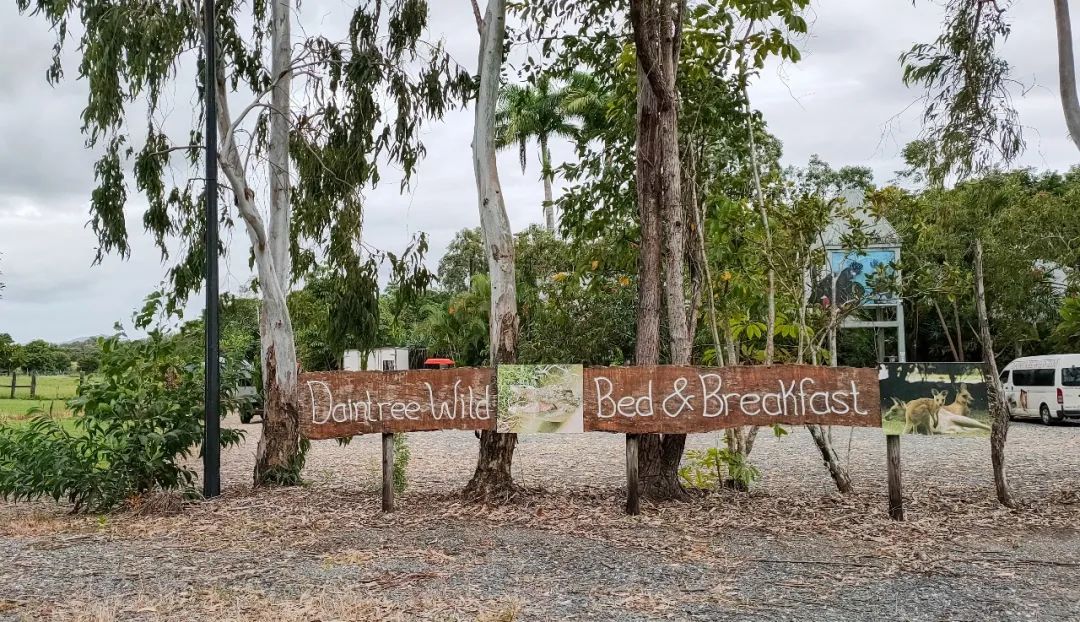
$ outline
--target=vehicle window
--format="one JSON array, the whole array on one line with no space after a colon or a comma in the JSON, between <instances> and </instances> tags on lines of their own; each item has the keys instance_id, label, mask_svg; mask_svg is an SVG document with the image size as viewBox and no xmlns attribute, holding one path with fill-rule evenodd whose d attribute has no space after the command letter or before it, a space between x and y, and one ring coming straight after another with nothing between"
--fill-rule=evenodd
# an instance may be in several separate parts
<instances>
[{"instance_id":1,"label":"vehicle window","mask_svg":"<svg viewBox=\"0 0 1080 622\"><path fill-rule=\"evenodd\" d=\"M1031 370L1013 370L1013 384L1019 386L1031 386L1033 373Z\"/></svg>"},{"instance_id":2,"label":"vehicle window","mask_svg":"<svg viewBox=\"0 0 1080 622\"><path fill-rule=\"evenodd\" d=\"M1069 368L1062 368L1062 385L1072 387L1080 387L1080 367L1073 367Z\"/></svg>"},{"instance_id":3,"label":"vehicle window","mask_svg":"<svg viewBox=\"0 0 1080 622\"><path fill-rule=\"evenodd\" d=\"M1000 375L1000 381L1003 383L1007 384L1009 382L1009 378L1010 370L1005 370L1007 371L1003 371Z\"/></svg>"},{"instance_id":4,"label":"vehicle window","mask_svg":"<svg viewBox=\"0 0 1080 622\"><path fill-rule=\"evenodd\" d=\"M1038 369L1033 371L1033 377L1031 386L1054 386L1055 373L1055 369Z\"/></svg>"}]
</instances>

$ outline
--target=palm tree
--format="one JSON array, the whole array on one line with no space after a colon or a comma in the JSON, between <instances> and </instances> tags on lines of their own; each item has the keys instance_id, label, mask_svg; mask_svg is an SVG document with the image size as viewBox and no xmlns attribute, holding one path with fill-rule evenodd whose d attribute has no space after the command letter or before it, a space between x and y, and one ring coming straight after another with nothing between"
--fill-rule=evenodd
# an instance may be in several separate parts
<instances>
[{"instance_id":1,"label":"palm tree","mask_svg":"<svg viewBox=\"0 0 1080 622\"><path fill-rule=\"evenodd\" d=\"M545 194L544 208L545 226L548 231L554 231L554 211L552 191L553 172L548 141L553 136L575 137L578 129L569 122L570 115L564 107L565 90L548 78L542 78L534 85L504 85L501 91L496 120L496 139L498 148L505 148L517 143L522 171L526 169L528 140L534 138L538 139Z\"/></svg>"},{"instance_id":2,"label":"palm tree","mask_svg":"<svg viewBox=\"0 0 1080 622\"><path fill-rule=\"evenodd\" d=\"M575 71L562 91L563 96L562 108L567 116L580 121L580 126L578 139L588 140L613 127L608 116L612 97L608 88L600 82L594 74Z\"/></svg>"}]
</instances>

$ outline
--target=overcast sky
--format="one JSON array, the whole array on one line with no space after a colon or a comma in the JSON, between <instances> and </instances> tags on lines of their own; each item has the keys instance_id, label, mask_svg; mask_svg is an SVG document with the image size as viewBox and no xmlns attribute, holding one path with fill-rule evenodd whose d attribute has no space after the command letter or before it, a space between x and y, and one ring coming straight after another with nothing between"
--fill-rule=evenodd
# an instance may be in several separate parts
<instances>
[{"instance_id":1,"label":"overcast sky","mask_svg":"<svg viewBox=\"0 0 1080 622\"><path fill-rule=\"evenodd\" d=\"M18 16L13 3L0 5L0 39L6 43L0 72L0 202L0 281L7 284L0 300L0 330L23 342L36 338L58 341L109 333L117 320L127 321L144 296L158 285L166 269L139 223L145 204L132 188L128 214L134 250L128 262L112 257L92 267L96 241L86 224L95 155L84 148L79 115L86 101L86 85L75 80L77 60L67 63L68 79L52 88L43 79L55 38L40 18ZM870 165L879 184L888 182L901 166L900 148L918 135L920 106L912 105L919 94L902 86L897 56L915 42L930 41L938 32L941 7L922 0L914 8L909 0L816 0L809 16L811 34L800 43L804 58L799 64L770 67L751 91L754 106L763 111L770 130L783 141L785 163L802 164L815 152L834 165ZM427 156L410 194L400 195L393 180L369 192L364 237L369 244L388 250L400 249L419 230L430 235L432 268L456 230L479 224L469 149L473 116L461 110L426 131ZM1018 0L1011 12L1015 23L1005 53L1019 79L1030 87L1018 104L1029 145L1021 164L1043 169L1066 169L1079 159L1068 139L1057 95L1052 7L1046 0ZM514 230L541 221L542 188L535 156L523 176L513 150L500 157L500 172ZM474 69L478 39L467 0L432 1L434 34L444 36L454 57ZM336 0L306 0L298 22L310 33L339 30L350 5ZM222 267L222 289L238 290L250 277L239 231L232 258ZM177 116L188 118L184 97L176 97ZM569 153L565 145L556 145L556 155ZM195 300L188 315L196 314L200 301Z\"/></svg>"}]
</instances>

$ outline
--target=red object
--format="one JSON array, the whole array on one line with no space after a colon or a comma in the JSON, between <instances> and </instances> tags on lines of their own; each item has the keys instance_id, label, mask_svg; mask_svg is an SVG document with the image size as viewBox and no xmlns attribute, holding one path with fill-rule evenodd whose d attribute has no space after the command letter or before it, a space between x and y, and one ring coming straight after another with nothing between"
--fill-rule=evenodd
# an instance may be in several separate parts
<instances>
[{"instance_id":1,"label":"red object","mask_svg":"<svg viewBox=\"0 0 1080 622\"><path fill-rule=\"evenodd\" d=\"M1063 404L1064 402L1063 391L1061 388L1057 388L1056 395L1057 393L1057 403L1059 404Z\"/></svg>"},{"instance_id":2,"label":"red object","mask_svg":"<svg viewBox=\"0 0 1080 622\"><path fill-rule=\"evenodd\" d=\"M445 366L450 367L454 366L455 364L454 360L449 358L429 358L424 361L424 366L437 366L441 367Z\"/></svg>"}]
</instances>

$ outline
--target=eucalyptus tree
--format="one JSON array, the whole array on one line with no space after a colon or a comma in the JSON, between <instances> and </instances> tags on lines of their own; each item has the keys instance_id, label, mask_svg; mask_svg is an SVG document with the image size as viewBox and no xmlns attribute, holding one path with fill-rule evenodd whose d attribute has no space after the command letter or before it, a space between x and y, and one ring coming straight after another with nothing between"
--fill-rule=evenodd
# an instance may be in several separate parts
<instances>
[{"instance_id":1,"label":"eucalyptus tree","mask_svg":"<svg viewBox=\"0 0 1080 622\"><path fill-rule=\"evenodd\" d=\"M554 175L549 142L554 137L573 137L577 128L569 122L569 115L564 105L567 95L565 89L548 77L542 77L533 85L506 84L501 88L496 116L496 141L499 149L517 145L522 173L526 170L528 141L535 138L539 144L542 180L544 184L544 216L546 229L554 232L555 224L552 183Z\"/></svg>"},{"instance_id":2,"label":"eucalyptus tree","mask_svg":"<svg viewBox=\"0 0 1080 622\"><path fill-rule=\"evenodd\" d=\"M429 275L413 269L426 244L421 238L403 256L385 255L361 244L362 189L379 181L381 164L388 161L403 171L406 183L424 151L419 135L425 118L437 117L472 90L472 79L453 65L439 43L424 42L428 12L424 0L359 3L348 18L348 35L341 41L317 34L293 36L291 24L296 6L289 0L217 4L217 100L203 102L204 27L202 6L193 0L87 0L79 3L42 0L16 0L20 11L46 20L58 35L47 77L53 83L63 77L62 57L70 35L78 32L79 78L87 82L89 94L82 116L87 145L102 155L94 167L97 185L91 196L90 224L99 241L98 260L108 252L127 257L131 250L125 212L131 179L149 204L141 220L166 259L174 248L181 250L169 271L172 310L202 285L205 249L200 203L206 189L199 176L204 109L213 104L217 114L219 163L226 184L209 190L225 195L219 222L230 229L238 216L246 235L258 283L266 416L256 458L254 483L296 483L302 463L296 406L297 356L287 296L294 279L321 256L348 286L330 302L344 322L378 322L368 314L377 295L374 264L385 258L408 287L422 283ZM194 73L189 129L178 131L166 121L178 104L166 97Z\"/></svg>"},{"instance_id":3,"label":"eucalyptus tree","mask_svg":"<svg viewBox=\"0 0 1080 622\"><path fill-rule=\"evenodd\" d=\"M931 181L939 183L951 174L964 178L981 172L996 164L1007 164L1021 154L1025 147L1021 122L1013 102L1012 90L1019 84L1011 75L1011 66L999 51L1012 31L1009 16L1014 4L1011 0L948 0L941 32L933 42L915 45L901 56L904 83L923 87L925 91L923 159L927 162ZM1068 132L1073 142L1080 148L1080 101L1078 97L1069 0L1053 0L1060 98Z\"/></svg>"},{"instance_id":4,"label":"eucalyptus tree","mask_svg":"<svg viewBox=\"0 0 1080 622\"><path fill-rule=\"evenodd\" d=\"M517 302L514 243L498 172L496 122L506 35L506 0L489 0L483 14L476 0L471 1L480 38L478 68L479 81L475 104L475 116L472 147L480 217L488 268L490 291L489 341L491 364L513 363L516 359L520 327ZM464 492L471 497L482 499L505 498L514 492L511 470L517 435L486 430L481 433L479 454L476 469Z\"/></svg>"}]
</instances>

